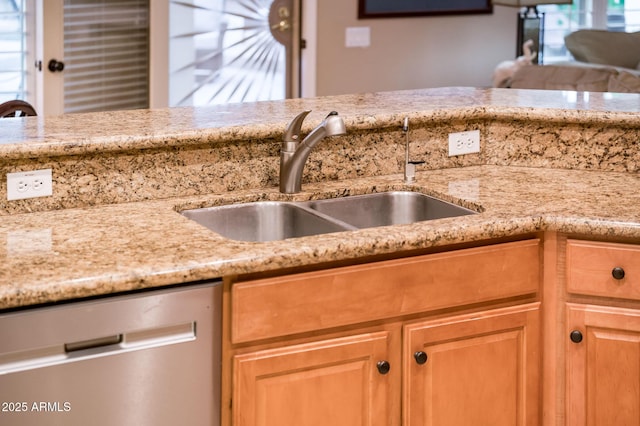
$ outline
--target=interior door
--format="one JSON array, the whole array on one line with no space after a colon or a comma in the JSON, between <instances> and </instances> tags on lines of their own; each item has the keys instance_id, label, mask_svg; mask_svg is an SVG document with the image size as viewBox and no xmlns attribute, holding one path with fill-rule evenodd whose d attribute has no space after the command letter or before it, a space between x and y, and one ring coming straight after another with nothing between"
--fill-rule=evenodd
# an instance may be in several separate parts
<instances>
[{"instance_id":1,"label":"interior door","mask_svg":"<svg viewBox=\"0 0 640 426\"><path fill-rule=\"evenodd\" d=\"M281 99L299 96L300 16L300 0L171 0L169 11L170 40L169 45L169 106L192 106Z\"/></svg>"},{"instance_id":2,"label":"interior door","mask_svg":"<svg viewBox=\"0 0 640 426\"><path fill-rule=\"evenodd\" d=\"M36 17L36 26L35 31L37 35L36 46L36 54L34 60L29 62L34 63L36 70L36 95L35 99L36 109L40 115L58 115L64 113L64 78L61 71L51 72L47 70L46 60L64 63L64 45L63 0L37 0L35 7Z\"/></svg>"},{"instance_id":3,"label":"interior door","mask_svg":"<svg viewBox=\"0 0 640 426\"><path fill-rule=\"evenodd\" d=\"M47 115L64 113L147 108L149 104L149 66L150 0L39 0L36 6L37 22L36 27L39 32L36 65L39 84L38 110Z\"/></svg>"}]
</instances>

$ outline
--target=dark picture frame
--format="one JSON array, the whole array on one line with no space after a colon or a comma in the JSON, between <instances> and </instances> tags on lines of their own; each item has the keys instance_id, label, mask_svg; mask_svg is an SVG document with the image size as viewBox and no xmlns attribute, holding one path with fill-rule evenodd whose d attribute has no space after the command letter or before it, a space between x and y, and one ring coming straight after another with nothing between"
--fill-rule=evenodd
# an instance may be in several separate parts
<instances>
[{"instance_id":1,"label":"dark picture frame","mask_svg":"<svg viewBox=\"0 0 640 426\"><path fill-rule=\"evenodd\" d=\"M492 13L493 9L491 0L358 0L358 19L408 17L438 15L469 14L473 14Z\"/></svg>"}]
</instances>

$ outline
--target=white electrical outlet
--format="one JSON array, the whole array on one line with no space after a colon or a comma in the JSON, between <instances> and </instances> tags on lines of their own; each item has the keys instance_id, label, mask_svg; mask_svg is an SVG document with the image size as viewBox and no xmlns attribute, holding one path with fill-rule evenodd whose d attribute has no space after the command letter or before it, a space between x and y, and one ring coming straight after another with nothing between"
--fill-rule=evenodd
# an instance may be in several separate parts
<instances>
[{"instance_id":1,"label":"white electrical outlet","mask_svg":"<svg viewBox=\"0 0 640 426\"><path fill-rule=\"evenodd\" d=\"M44 169L33 171L25 172L7 173L7 201L49 196L53 195L52 186L52 169Z\"/></svg>"},{"instance_id":2,"label":"white electrical outlet","mask_svg":"<svg viewBox=\"0 0 640 426\"><path fill-rule=\"evenodd\" d=\"M480 152L480 134L479 130L475 130L471 131L468 131L449 134L449 156L454 156Z\"/></svg>"}]
</instances>

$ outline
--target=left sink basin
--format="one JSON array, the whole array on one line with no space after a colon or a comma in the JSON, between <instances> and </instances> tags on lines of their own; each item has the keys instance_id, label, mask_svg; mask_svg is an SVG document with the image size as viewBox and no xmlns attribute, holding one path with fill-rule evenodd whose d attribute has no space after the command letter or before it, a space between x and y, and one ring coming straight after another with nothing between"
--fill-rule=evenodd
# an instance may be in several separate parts
<instances>
[{"instance_id":1,"label":"left sink basin","mask_svg":"<svg viewBox=\"0 0 640 426\"><path fill-rule=\"evenodd\" d=\"M227 238L242 241L265 242L343 231L352 229L326 219L303 208L287 202L260 201L256 202L188 210L180 212L186 217L202 225Z\"/></svg>"}]
</instances>

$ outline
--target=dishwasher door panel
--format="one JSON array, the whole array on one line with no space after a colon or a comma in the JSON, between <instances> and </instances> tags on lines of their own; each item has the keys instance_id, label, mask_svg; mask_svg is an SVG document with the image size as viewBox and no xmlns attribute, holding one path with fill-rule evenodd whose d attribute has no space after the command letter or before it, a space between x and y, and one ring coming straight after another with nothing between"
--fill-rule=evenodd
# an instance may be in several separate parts
<instances>
[{"instance_id":1,"label":"dishwasher door panel","mask_svg":"<svg viewBox=\"0 0 640 426\"><path fill-rule=\"evenodd\" d=\"M221 284L217 283L154 291L0 315L0 424L17 425L219 425L221 314Z\"/></svg>"}]
</instances>

